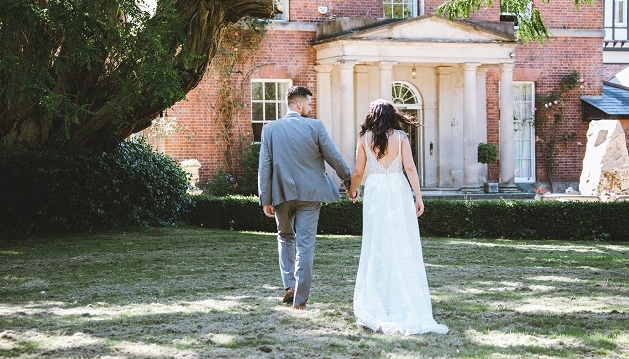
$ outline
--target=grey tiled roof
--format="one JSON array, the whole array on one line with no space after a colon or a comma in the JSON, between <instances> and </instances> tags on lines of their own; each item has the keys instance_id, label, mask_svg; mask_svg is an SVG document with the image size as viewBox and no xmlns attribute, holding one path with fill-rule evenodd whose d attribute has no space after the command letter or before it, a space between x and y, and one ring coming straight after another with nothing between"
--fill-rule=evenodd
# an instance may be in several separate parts
<instances>
[{"instance_id":1,"label":"grey tiled roof","mask_svg":"<svg viewBox=\"0 0 629 359\"><path fill-rule=\"evenodd\" d=\"M600 113L608 115L608 118L629 118L629 87L625 87L621 85L609 82L604 82L602 95L598 96L582 96L581 98L584 103L584 111L587 104L595 108Z\"/></svg>"}]
</instances>

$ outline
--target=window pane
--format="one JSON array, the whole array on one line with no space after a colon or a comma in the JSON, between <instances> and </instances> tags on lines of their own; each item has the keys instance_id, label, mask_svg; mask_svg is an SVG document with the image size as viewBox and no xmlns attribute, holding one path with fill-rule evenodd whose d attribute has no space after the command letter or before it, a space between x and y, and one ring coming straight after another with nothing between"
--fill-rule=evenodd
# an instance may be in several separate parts
<instances>
[{"instance_id":1,"label":"window pane","mask_svg":"<svg viewBox=\"0 0 629 359\"><path fill-rule=\"evenodd\" d=\"M263 121L264 119L263 107L263 103L252 103L252 121Z\"/></svg>"},{"instance_id":2,"label":"window pane","mask_svg":"<svg viewBox=\"0 0 629 359\"><path fill-rule=\"evenodd\" d=\"M277 100L282 102L283 104L285 101L285 96L287 89L288 91L289 83L287 82L279 82L278 84L277 82L278 88L278 95Z\"/></svg>"},{"instance_id":3,"label":"window pane","mask_svg":"<svg viewBox=\"0 0 629 359\"><path fill-rule=\"evenodd\" d=\"M286 0L275 0L274 3L274 20L285 21L287 18L287 13Z\"/></svg>"},{"instance_id":4,"label":"window pane","mask_svg":"<svg viewBox=\"0 0 629 359\"><path fill-rule=\"evenodd\" d=\"M265 103L265 118L268 122L269 121L277 119L276 103Z\"/></svg>"},{"instance_id":5,"label":"window pane","mask_svg":"<svg viewBox=\"0 0 629 359\"><path fill-rule=\"evenodd\" d=\"M393 18L392 9L390 5L384 5L384 18Z\"/></svg>"},{"instance_id":6,"label":"window pane","mask_svg":"<svg viewBox=\"0 0 629 359\"><path fill-rule=\"evenodd\" d=\"M262 94L263 89L262 87L262 83L260 82L253 82L252 85L252 100L261 100L263 99Z\"/></svg>"},{"instance_id":7,"label":"window pane","mask_svg":"<svg viewBox=\"0 0 629 359\"><path fill-rule=\"evenodd\" d=\"M261 135L263 124L261 123L252 123L253 140L256 142L262 141L261 140Z\"/></svg>"},{"instance_id":8,"label":"window pane","mask_svg":"<svg viewBox=\"0 0 629 359\"><path fill-rule=\"evenodd\" d=\"M276 100L276 84L273 82L265 82L264 85L264 99L267 100Z\"/></svg>"}]
</instances>

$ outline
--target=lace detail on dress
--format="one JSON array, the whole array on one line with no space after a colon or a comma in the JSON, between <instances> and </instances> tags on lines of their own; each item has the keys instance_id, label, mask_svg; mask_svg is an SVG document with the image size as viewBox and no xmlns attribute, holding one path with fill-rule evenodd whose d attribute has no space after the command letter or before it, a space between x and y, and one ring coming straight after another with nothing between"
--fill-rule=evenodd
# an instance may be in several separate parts
<instances>
[{"instance_id":1,"label":"lace detail on dress","mask_svg":"<svg viewBox=\"0 0 629 359\"><path fill-rule=\"evenodd\" d=\"M398 153L396 157L386 169L377 159L373 153L369 144L367 140L367 136L365 136L365 147L367 163L367 169L369 174L379 174L399 173L403 172L403 168L401 152L401 136L398 131L398 142L399 144Z\"/></svg>"}]
</instances>

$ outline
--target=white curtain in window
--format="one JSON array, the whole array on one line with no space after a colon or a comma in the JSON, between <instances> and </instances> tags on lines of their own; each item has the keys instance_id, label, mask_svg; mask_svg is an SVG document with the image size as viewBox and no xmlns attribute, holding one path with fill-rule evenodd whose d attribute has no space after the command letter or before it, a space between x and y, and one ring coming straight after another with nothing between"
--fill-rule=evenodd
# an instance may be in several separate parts
<instances>
[{"instance_id":1,"label":"white curtain in window","mask_svg":"<svg viewBox=\"0 0 629 359\"><path fill-rule=\"evenodd\" d=\"M533 98L534 94L533 87L533 83L528 83L524 82L520 83L516 82L513 89L514 127L515 132L514 137L515 176L517 182L531 182L535 180L534 175L534 123L533 118L534 103Z\"/></svg>"}]
</instances>

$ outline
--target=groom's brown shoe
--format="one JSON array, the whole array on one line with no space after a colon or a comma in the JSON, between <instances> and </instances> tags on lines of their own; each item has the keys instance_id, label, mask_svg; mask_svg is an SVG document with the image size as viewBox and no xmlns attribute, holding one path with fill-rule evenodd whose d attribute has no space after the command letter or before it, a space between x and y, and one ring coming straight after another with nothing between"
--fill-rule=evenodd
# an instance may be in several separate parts
<instances>
[{"instance_id":1,"label":"groom's brown shoe","mask_svg":"<svg viewBox=\"0 0 629 359\"><path fill-rule=\"evenodd\" d=\"M295 288L291 287L287 289L286 290L282 301L287 304L291 304L293 303L294 295L294 289Z\"/></svg>"}]
</instances>

